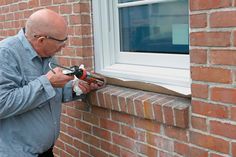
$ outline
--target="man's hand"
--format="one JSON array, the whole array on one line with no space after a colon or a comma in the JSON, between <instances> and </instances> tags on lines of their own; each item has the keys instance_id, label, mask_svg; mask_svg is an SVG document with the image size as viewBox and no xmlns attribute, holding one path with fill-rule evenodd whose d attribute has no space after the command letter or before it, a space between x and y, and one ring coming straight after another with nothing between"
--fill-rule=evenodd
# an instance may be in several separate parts
<instances>
[{"instance_id":1,"label":"man's hand","mask_svg":"<svg viewBox=\"0 0 236 157\"><path fill-rule=\"evenodd\" d=\"M100 87L98 85L94 83L88 84L88 83L84 81L78 80L79 82L78 81L78 86L84 94L86 94L93 90L97 89Z\"/></svg>"},{"instance_id":2,"label":"man's hand","mask_svg":"<svg viewBox=\"0 0 236 157\"><path fill-rule=\"evenodd\" d=\"M53 87L59 88L63 88L65 84L71 80L75 79L74 78L74 76L71 76L65 75L62 73L62 69L58 67L57 67L52 70L54 71L49 71L46 75L46 76L50 82Z\"/></svg>"},{"instance_id":3,"label":"man's hand","mask_svg":"<svg viewBox=\"0 0 236 157\"><path fill-rule=\"evenodd\" d=\"M101 86L97 84L92 82L93 83L89 83L85 81L81 80L77 78L75 78L74 81L73 85L73 89L77 94L78 95L82 94L82 93L86 94L93 90L99 89L104 87L105 85L105 84L102 86Z\"/></svg>"}]
</instances>

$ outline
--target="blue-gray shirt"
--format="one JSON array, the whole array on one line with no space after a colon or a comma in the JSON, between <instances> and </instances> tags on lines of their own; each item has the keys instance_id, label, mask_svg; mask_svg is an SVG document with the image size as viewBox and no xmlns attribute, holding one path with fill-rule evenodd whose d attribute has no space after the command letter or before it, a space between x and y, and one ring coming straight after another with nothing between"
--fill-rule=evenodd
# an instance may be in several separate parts
<instances>
[{"instance_id":1,"label":"blue-gray shirt","mask_svg":"<svg viewBox=\"0 0 236 157\"><path fill-rule=\"evenodd\" d=\"M38 153L42 153L48 149L53 145L59 134L60 122L61 104L62 100L66 101L71 100L72 97L71 82L66 85L63 89L59 88L53 88L50 83L45 74L50 70L48 64L50 60L56 60L52 58L41 59L37 54L28 41L25 36L23 30L20 30L16 36L10 37L0 42L0 157L36 157Z\"/></svg>"}]
</instances>

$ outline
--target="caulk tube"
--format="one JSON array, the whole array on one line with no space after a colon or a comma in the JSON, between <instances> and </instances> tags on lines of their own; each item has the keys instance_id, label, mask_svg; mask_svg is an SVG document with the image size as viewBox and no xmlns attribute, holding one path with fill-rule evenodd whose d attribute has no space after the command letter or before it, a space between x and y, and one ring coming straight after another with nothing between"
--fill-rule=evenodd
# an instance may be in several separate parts
<instances>
[{"instance_id":1,"label":"caulk tube","mask_svg":"<svg viewBox=\"0 0 236 157\"><path fill-rule=\"evenodd\" d=\"M94 83L98 85L100 87L102 87L105 83L105 82L104 78L101 77L95 74L91 73L87 71L85 70L87 69L79 69L82 70L82 75L78 78L85 81L89 83L90 85L90 83ZM77 75L76 76L77 78Z\"/></svg>"},{"instance_id":2,"label":"caulk tube","mask_svg":"<svg viewBox=\"0 0 236 157\"><path fill-rule=\"evenodd\" d=\"M76 65L69 68L63 70L63 73L66 75L75 75L77 78L86 82L89 84L94 83L98 85L100 87L104 86L105 84L105 80L104 78L99 76L100 75L94 74L89 72L85 69L83 64L79 65L81 66L76 66Z\"/></svg>"}]
</instances>

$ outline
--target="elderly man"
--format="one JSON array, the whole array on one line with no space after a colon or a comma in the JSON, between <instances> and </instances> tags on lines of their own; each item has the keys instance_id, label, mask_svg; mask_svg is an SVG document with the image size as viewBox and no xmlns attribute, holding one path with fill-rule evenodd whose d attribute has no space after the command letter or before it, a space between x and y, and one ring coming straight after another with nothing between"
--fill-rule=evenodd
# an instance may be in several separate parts
<instances>
[{"instance_id":1,"label":"elderly man","mask_svg":"<svg viewBox=\"0 0 236 157\"><path fill-rule=\"evenodd\" d=\"M25 29L20 30L18 34L3 40L0 43L0 102L0 157L49 157L53 156L52 148L59 134L60 124L61 102L69 101L73 99L72 84L73 76L68 76L63 74L61 69L57 67L51 71L48 65L50 61L56 62L53 56L64 47L65 47L67 38L67 25L63 17L53 11L46 9L38 10L30 16L26 23ZM81 81L78 85L83 93L87 93L94 89L98 89L98 85L94 84L89 85Z\"/></svg>"}]
</instances>

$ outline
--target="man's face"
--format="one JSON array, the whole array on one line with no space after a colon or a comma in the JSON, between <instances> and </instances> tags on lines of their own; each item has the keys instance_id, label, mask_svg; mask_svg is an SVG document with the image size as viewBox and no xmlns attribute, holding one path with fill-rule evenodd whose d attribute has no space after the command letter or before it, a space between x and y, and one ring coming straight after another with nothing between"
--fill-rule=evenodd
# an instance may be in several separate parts
<instances>
[{"instance_id":1,"label":"man's face","mask_svg":"<svg viewBox=\"0 0 236 157\"><path fill-rule=\"evenodd\" d=\"M53 56L63 48L66 46L67 36L68 35L60 35L63 37L58 38L50 36L42 35L35 35L35 38L38 38L38 41L40 45L40 51L38 52L41 57L49 57Z\"/></svg>"},{"instance_id":2,"label":"man's face","mask_svg":"<svg viewBox=\"0 0 236 157\"><path fill-rule=\"evenodd\" d=\"M46 45L44 47L44 55L46 55L46 57L54 56L57 52L62 51L60 50L66 46L67 39L67 36L66 36L63 38L56 38L48 36L47 36L45 41L46 43Z\"/></svg>"}]
</instances>

